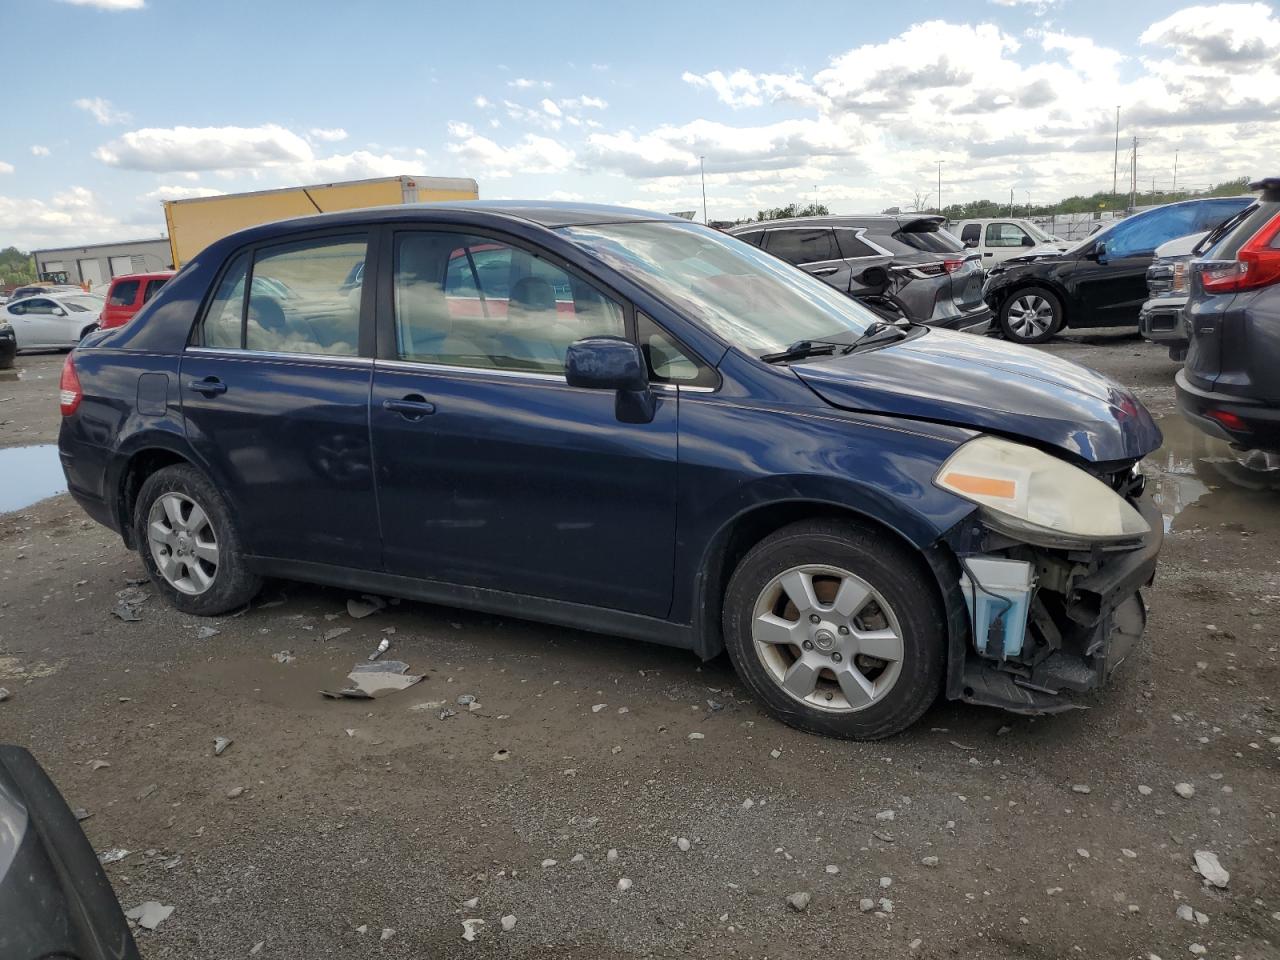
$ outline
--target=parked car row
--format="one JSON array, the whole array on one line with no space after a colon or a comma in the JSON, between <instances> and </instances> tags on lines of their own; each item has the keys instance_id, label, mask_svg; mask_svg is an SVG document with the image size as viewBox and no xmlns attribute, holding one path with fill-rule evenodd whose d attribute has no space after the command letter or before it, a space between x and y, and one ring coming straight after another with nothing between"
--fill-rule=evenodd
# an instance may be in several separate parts
<instances>
[{"instance_id":1,"label":"parked car row","mask_svg":"<svg viewBox=\"0 0 1280 960\"><path fill-rule=\"evenodd\" d=\"M172 270L153 273L125 275L114 277L104 297L83 292L78 286L32 286L18 289L10 299L0 307L0 330L7 326L9 333L0 340L12 340L14 350L71 349L91 332L123 325L139 312L173 275ZM0 343L0 364L4 363L5 347Z\"/></svg>"}]
</instances>

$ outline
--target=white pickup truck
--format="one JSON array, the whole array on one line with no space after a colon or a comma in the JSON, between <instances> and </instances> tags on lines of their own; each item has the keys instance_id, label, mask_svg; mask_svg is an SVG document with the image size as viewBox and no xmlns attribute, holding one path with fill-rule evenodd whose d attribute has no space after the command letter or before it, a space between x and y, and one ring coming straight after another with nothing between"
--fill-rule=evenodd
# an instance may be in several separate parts
<instances>
[{"instance_id":1,"label":"white pickup truck","mask_svg":"<svg viewBox=\"0 0 1280 960\"><path fill-rule=\"evenodd\" d=\"M983 267L988 270L993 266L1013 257L1060 253L1070 246L1071 242L1057 238L1046 233L1029 220L1013 218L992 218L960 221L949 226L949 232L959 237L966 247L980 253Z\"/></svg>"}]
</instances>

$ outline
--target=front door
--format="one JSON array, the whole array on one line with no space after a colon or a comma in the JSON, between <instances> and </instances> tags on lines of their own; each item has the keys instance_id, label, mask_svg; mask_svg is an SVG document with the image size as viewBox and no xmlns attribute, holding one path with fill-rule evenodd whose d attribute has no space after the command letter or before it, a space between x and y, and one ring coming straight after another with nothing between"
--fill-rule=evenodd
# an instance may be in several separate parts
<instances>
[{"instance_id":1,"label":"front door","mask_svg":"<svg viewBox=\"0 0 1280 960\"><path fill-rule=\"evenodd\" d=\"M389 288L380 299L379 321L383 346L375 368L370 415L387 571L399 575L662 617L671 601L675 523L677 396L661 393L652 423L619 423L613 392L568 387L564 377L564 353L571 342L592 335L627 335L629 307L553 258L501 238L454 232L409 230L394 233Z\"/></svg>"},{"instance_id":2,"label":"front door","mask_svg":"<svg viewBox=\"0 0 1280 960\"><path fill-rule=\"evenodd\" d=\"M353 264L366 258L367 237L361 234L326 237L257 248L240 254L227 267L179 371L186 435L208 474L230 502L242 536L254 555L376 570L380 564L379 529L368 432L368 402L373 360L360 352L361 292L340 289Z\"/></svg>"}]
</instances>

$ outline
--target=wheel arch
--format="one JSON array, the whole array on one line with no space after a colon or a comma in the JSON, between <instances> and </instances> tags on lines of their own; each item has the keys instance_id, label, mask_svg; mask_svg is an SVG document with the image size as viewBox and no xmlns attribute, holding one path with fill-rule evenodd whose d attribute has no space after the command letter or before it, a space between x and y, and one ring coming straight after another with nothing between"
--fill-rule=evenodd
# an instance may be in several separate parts
<instances>
[{"instance_id":1,"label":"wheel arch","mask_svg":"<svg viewBox=\"0 0 1280 960\"><path fill-rule=\"evenodd\" d=\"M136 545L133 533L133 515L138 495L147 478L165 467L179 464L200 467L177 440L162 432L138 441L128 452L121 454L109 480L107 489L122 537L129 548L134 549Z\"/></svg>"},{"instance_id":2,"label":"wheel arch","mask_svg":"<svg viewBox=\"0 0 1280 960\"><path fill-rule=\"evenodd\" d=\"M777 530L796 522L812 519L831 519L848 521L890 537L919 559L929 589L935 590L949 612L953 602L941 579L948 570L944 560L946 552L936 538L921 539L919 529L906 530L899 518L875 515L842 502L819 498L790 498L747 506L726 520L708 542L698 570L695 615L697 623L695 652L704 659L710 659L724 650L722 627L723 603L729 580L742 558L756 544Z\"/></svg>"},{"instance_id":3,"label":"wheel arch","mask_svg":"<svg viewBox=\"0 0 1280 960\"><path fill-rule=\"evenodd\" d=\"M998 316L1006 303L1020 292L1032 288L1042 288L1057 297L1062 314L1062 329L1071 326L1070 298L1060 282L1046 278L1026 277L992 292L993 302L988 302Z\"/></svg>"}]
</instances>

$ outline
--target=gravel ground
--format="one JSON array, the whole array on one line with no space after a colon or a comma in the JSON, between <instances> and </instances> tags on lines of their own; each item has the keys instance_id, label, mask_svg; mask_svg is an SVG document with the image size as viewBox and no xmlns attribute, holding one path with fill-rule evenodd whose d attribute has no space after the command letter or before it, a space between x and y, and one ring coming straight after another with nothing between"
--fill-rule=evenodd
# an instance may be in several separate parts
<instances>
[{"instance_id":1,"label":"gravel ground","mask_svg":"<svg viewBox=\"0 0 1280 960\"><path fill-rule=\"evenodd\" d=\"M1175 417L1171 364L1157 348L1125 335L1061 339L1045 349L1095 367L1130 385L1162 421L1167 445L1147 462L1170 525L1144 646L1090 710L1034 720L940 703L911 732L873 745L822 740L776 724L755 707L726 664L658 647L405 601L359 621L347 616L344 592L273 582L248 613L202 622L147 599L138 622L120 622L110 611L143 567L108 531L89 522L65 494L0 516L0 681L13 695L0 706L0 737L32 748L71 802L92 814L83 825L95 848L132 851L107 869L125 909L153 899L176 908L157 930L137 934L145 958L496 957L784 957L815 954L929 958L1184 957L1199 943L1211 957L1280 957L1278 648L1280 600L1276 476L1249 470ZM58 356L19 357L22 379L1 381L0 448L55 440ZM422 683L376 702L322 699L386 636ZM1205 888L1193 869L1194 850L1214 851L1231 875L1227 889ZM787 905L795 892L811 895L803 912ZM235 741L220 757L212 754L216 736ZM468 943L462 920L485 920ZM464 693L478 698L474 711L456 704Z\"/></svg>"}]
</instances>

